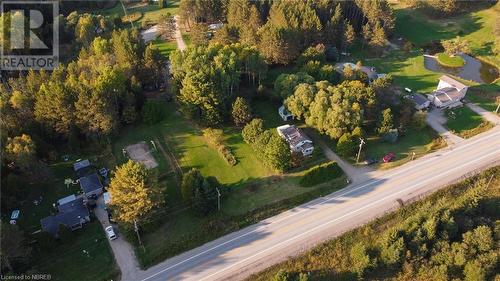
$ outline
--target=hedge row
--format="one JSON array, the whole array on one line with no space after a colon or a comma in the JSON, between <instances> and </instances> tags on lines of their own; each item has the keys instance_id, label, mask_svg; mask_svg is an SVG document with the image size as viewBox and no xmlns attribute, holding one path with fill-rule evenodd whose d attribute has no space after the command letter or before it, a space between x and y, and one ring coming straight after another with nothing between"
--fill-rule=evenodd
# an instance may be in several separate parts
<instances>
[{"instance_id":1,"label":"hedge row","mask_svg":"<svg viewBox=\"0 0 500 281\"><path fill-rule=\"evenodd\" d=\"M318 184L323 183L342 176L343 172L336 162L331 162L316 166L310 169L304 174L300 180L299 184L304 187L309 187L314 186Z\"/></svg>"},{"instance_id":2,"label":"hedge row","mask_svg":"<svg viewBox=\"0 0 500 281\"><path fill-rule=\"evenodd\" d=\"M237 163L236 157L234 155L229 147L224 144L224 139L223 130L219 129L208 128L203 130L203 135L209 144L215 148L216 148L226 162L232 166L236 165Z\"/></svg>"}]
</instances>

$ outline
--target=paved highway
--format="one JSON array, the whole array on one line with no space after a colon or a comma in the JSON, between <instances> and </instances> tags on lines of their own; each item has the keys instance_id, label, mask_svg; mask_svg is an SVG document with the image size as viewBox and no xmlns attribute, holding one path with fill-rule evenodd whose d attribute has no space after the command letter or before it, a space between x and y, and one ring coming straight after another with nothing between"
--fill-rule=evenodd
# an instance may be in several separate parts
<instances>
[{"instance_id":1,"label":"paved highway","mask_svg":"<svg viewBox=\"0 0 500 281\"><path fill-rule=\"evenodd\" d=\"M435 190L459 179L467 174L500 162L500 127L498 126L488 132L464 141L457 145L428 155L398 168L382 173L372 173L370 179L302 205L254 225L230 234L180 255L169 259L145 271L138 272L134 279L143 281L176 280L237 280L242 279L288 257L311 247L319 242L327 240L357 226L361 225L399 206L398 199L406 201Z\"/></svg>"}]
</instances>

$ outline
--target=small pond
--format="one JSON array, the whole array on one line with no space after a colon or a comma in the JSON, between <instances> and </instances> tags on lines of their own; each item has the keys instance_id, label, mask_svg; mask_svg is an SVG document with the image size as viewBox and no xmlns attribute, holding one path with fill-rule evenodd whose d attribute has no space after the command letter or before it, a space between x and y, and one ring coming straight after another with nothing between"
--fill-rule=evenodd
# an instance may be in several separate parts
<instances>
[{"instance_id":1,"label":"small pond","mask_svg":"<svg viewBox=\"0 0 500 281\"><path fill-rule=\"evenodd\" d=\"M468 55L463 54L459 55L465 60L465 65L461 67L455 68L445 67L441 65L437 61L437 59L431 56L424 56L424 64L425 68L432 71L445 73L449 74L468 80L474 81L478 83L491 83L499 77L499 72L498 68L492 65L477 59Z\"/></svg>"}]
</instances>

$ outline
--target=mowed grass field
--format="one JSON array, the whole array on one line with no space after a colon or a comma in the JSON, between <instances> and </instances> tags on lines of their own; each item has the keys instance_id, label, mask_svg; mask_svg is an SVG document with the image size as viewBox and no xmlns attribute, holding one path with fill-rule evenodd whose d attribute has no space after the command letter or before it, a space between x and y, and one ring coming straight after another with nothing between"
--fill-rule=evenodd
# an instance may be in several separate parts
<instances>
[{"instance_id":1,"label":"mowed grass field","mask_svg":"<svg viewBox=\"0 0 500 281\"><path fill-rule=\"evenodd\" d=\"M151 3L144 3L138 2L124 5L128 15L138 13L142 15L135 22L140 24L144 22L147 22L151 24L157 23L161 15L165 15L169 13L173 15L177 14L179 6L179 0L169 0L167 7L161 8L157 4ZM114 7L102 10L96 12L96 14L100 14L105 16L116 17L123 17L125 14L122 5L118 2Z\"/></svg>"},{"instance_id":2,"label":"mowed grass field","mask_svg":"<svg viewBox=\"0 0 500 281\"><path fill-rule=\"evenodd\" d=\"M323 194L327 194L344 186L346 181L342 176L331 181L312 187L301 187L298 182L305 171L301 168L293 170L289 173L282 175L277 174L262 164L252 147L244 142L239 128L228 126L224 129L226 143L232 150L239 162L234 166L230 166L214 148L210 147L201 133L202 128L189 121L179 112L176 104L163 102L165 109L165 118L157 124L151 126L142 124L124 129L114 146L114 152L119 163L125 162L127 158L120 156L123 147L140 141L159 140L162 146L174 153L183 172L193 168L199 169L204 176L213 176L228 187L229 192L221 201L221 212L212 214L207 217L197 217L182 200L179 184L171 172L172 168L163 154L153 153L160 163L159 170L160 175L165 175L160 182L166 186L166 209L152 222L143 226L143 240L146 250L136 247L136 253L142 266L150 266L164 259L190 249L254 222L312 199ZM254 106L257 115L265 120L266 125L269 129L278 124L280 120L272 102L260 102ZM305 161L305 166L309 167L327 161L319 149L313 157Z\"/></svg>"},{"instance_id":3,"label":"mowed grass field","mask_svg":"<svg viewBox=\"0 0 500 281\"><path fill-rule=\"evenodd\" d=\"M488 130L493 127L493 124L482 118L481 116L465 106L459 108L449 109L446 111L447 121L446 125L451 131L460 136L464 138L468 138Z\"/></svg>"}]
</instances>

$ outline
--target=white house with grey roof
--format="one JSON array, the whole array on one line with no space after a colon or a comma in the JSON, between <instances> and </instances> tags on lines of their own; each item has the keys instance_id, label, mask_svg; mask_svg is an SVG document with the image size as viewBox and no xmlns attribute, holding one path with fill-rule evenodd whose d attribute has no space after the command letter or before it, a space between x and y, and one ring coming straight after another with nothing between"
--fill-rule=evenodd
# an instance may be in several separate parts
<instances>
[{"instance_id":1,"label":"white house with grey roof","mask_svg":"<svg viewBox=\"0 0 500 281\"><path fill-rule=\"evenodd\" d=\"M461 100L465 97L468 87L462 83L448 76L444 75L439 78L439 83L436 90L430 94L427 95L428 99L438 108L450 108L462 105Z\"/></svg>"},{"instance_id":2,"label":"white house with grey roof","mask_svg":"<svg viewBox=\"0 0 500 281\"><path fill-rule=\"evenodd\" d=\"M41 220L41 226L43 231L52 234L55 238L59 237L59 232L60 226L64 226L72 231L84 227L82 226L90 221L90 214L84 202L84 198L80 196L71 195L66 197L62 198L57 201L57 214L46 217Z\"/></svg>"},{"instance_id":3,"label":"white house with grey roof","mask_svg":"<svg viewBox=\"0 0 500 281\"><path fill-rule=\"evenodd\" d=\"M296 152L300 152L303 156L307 156L312 154L314 150L313 141L298 128L294 125L287 125L289 124L277 127L277 131L280 136L286 140L289 144L291 151Z\"/></svg>"}]
</instances>

